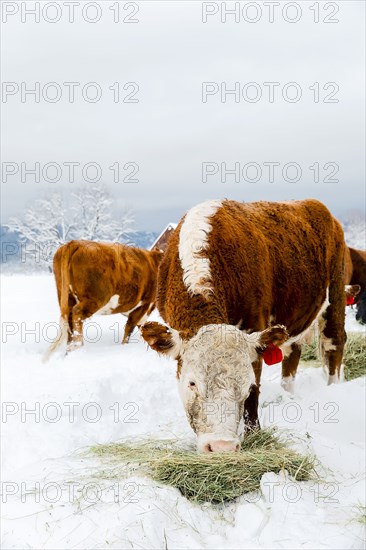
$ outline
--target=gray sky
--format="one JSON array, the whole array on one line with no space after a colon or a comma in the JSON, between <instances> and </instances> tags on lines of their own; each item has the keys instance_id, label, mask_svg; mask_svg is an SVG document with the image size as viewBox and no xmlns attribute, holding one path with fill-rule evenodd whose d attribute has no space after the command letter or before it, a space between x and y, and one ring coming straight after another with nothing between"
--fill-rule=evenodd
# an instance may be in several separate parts
<instances>
[{"instance_id":1,"label":"gray sky","mask_svg":"<svg viewBox=\"0 0 366 550\"><path fill-rule=\"evenodd\" d=\"M21 12L21 3L33 9L35 2L1 2L20 9L2 25L2 78L5 83L14 82L20 90L2 97L2 220L21 212L27 203L53 187L62 187L66 197L78 184L86 184L81 168L87 163L97 163L102 171L101 181L109 185L117 211L127 205L135 210L138 229L160 230L168 221L177 221L187 208L205 199L226 197L241 200L285 200L312 197L322 199L337 216L351 209L365 210L364 68L365 6L364 1L344 1L319 3L319 23L314 22L313 2L301 1L284 13L284 2L274 11L274 22L269 22L269 7L258 1L247 13L240 12L238 24L230 14L224 24L219 11L202 22L202 9L219 10L221 2L212 2L205 8L201 2L120 2L120 19L131 17L138 23L113 22L115 2L99 1L100 20L93 24L83 20L81 8L88 2L75 6L75 22L70 24L68 7L61 1L34 23L34 16ZM122 97L135 92L134 85L123 88L126 83L137 83L136 103L114 102L111 87L118 81ZM46 182L41 171L50 162L58 163L63 175L58 183ZM120 180L133 170L132 162L138 165L137 182L114 182L111 164L120 163ZM39 161L41 172L39 185L29 173L21 182L21 162L29 169ZM34 88L37 81L41 91L39 104L29 95L21 102L21 82L24 88ZM94 103L83 99L81 89L92 99L95 90L89 82L96 82L102 92L101 100ZM42 97L53 98L57 88L43 87L49 82L56 82L62 95L59 101L52 103ZM211 82L214 93L202 101L202 82ZM69 89L63 82L76 82L74 103L69 102ZM236 166L240 173L223 177L221 162L230 170ZM220 92L236 87L240 96L228 95L222 102ZM76 162L74 183L69 181L68 162ZM216 172L202 181L202 165L210 162L207 169ZM275 82L273 103L269 101L269 82ZM90 20L99 14L92 6L85 14ZM326 17L340 20L336 23L323 23ZM56 172L50 167L46 177L52 178ZM256 17L260 18L255 24L245 21ZM55 23L44 21L57 17L61 20ZM93 177L95 173L91 167L86 177ZM299 102L290 101L301 92ZM256 102L252 101L256 93L262 97ZM298 17L296 24L285 21ZM270 182L271 165L275 175ZM240 3L241 10L249 2Z\"/></svg>"}]
</instances>

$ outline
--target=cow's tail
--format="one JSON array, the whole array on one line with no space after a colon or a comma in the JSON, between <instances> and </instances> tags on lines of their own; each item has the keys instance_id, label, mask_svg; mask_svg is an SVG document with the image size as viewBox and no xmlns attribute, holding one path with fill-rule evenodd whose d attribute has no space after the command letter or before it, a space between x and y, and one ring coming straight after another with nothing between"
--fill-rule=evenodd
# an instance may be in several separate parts
<instances>
[{"instance_id":1,"label":"cow's tail","mask_svg":"<svg viewBox=\"0 0 366 550\"><path fill-rule=\"evenodd\" d=\"M69 323L69 305L70 283L70 259L75 250L74 243L70 242L60 248L56 253L53 262L59 301L60 310L61 314L59 324L60 325L56 339L52 343L44 355L43 362L45 362L59 349L66 346L70 332Z\"/></svg>"},{"instance_id":2,"label":"cow's tail","mask_svg":"<svg viewBox=\"0 0 366 550\"><path fill-rule=\"evenodd\" d=\"M43 357L43 362L47 362L54 353L60 348L67 344L69 332L68 323L61 315L59 323L60 327L59 326L58 334L56 338L51 344L45 353Z\"/></svg>"}]
</instances>

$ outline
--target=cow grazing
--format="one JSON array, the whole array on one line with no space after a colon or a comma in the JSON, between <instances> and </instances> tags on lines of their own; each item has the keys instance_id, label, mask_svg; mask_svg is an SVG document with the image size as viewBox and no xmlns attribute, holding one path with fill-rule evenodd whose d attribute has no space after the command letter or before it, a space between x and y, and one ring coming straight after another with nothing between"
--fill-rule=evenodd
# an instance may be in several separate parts
<instances>
[{"instance_id":1,"label":"cow grazing","mask_svg":"<svg viewBox=\"0 0 366 550\"><path fill-rule=\"evenodd\" d=\"M62 245L55 253L53 265L61 314L61 331L59 337L51 346L46 358L62 344L65 343L68 352L83 344L82 329L84 320L95 314L110 314L121 313L127 317L122 344L127 342L136 325L144 322L155 306L157 272L160 261L163 255L160 251L148 251L116 243L100 243L82 240L78 241L74 240Z\"/></svg>"},{"instance_id":2,"label":"cow grazing","mask_svg":"<svg viewBox=\"0 0 366 550\"><path fill-rule=\"evenodd\" d=\"M183 217L171 238L159 269L157 299L157 306L168 327L151 321L141 327L142 336L152 348L177 360L177 375L180 392L189 421L198 438L198 450L203 451L233 451L239 448L238 427L242 416L247 427L258 427L258 401L263 353L274 346L282 346L285 356L282 365L283 386L290 388L298 366L302 338L318 318L328 383L338 382L346 334L344 328L344 261L345 247L343 229L323 204L315 200L274 203L267 202L241 203L229 200L207 201L194 207Z\"/></svg>"},{"instance_id":3,"label":"cow grazing","mask_svg":"<svg viewBox=\"0 0 366 550\"><path fill-rule=\"evenodd\" d=\"M366 324L366 251L354 249L349 246L346 250L346 285L352 285L359 286L359 293L356 293L355 298L355 304L357 304L356 319L361 322Z\"/></svg>"}]
</instances>

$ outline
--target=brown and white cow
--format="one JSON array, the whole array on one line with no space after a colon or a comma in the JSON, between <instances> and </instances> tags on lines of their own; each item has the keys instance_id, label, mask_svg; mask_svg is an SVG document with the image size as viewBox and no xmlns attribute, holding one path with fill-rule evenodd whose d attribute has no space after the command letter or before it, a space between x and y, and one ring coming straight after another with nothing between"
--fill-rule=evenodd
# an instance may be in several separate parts
<instances>
[{"instance_id":1,"label":"brown and white cow","mask_svg":"<svg viewBox=\"0 0 366 550\"><path fill-rule=\"evenodd\" d=\"M366 251L355 249L348 247L346 250L346 281L347 285L346 288L355 288L360 287L354 296L354 302L357 306L356 319L366 324Z\"/></svg>"},{"instance_id":2,"label":"brown and white cow","mask_svg":"<svg viewBox=\"0 0 366 550\"><path fill-rule=\"evenodd\" d=\"M51 346L46 358L64 342L68 352L83 344L82 328L84 320L95 314L110 314L121 313L127 317L122 343L127 343L130 336L136 326L144 322L155 306L157 276L158 266L163 255L160 250L148 251L116 243L103 243L81 240L73 240L63 245L56 251L53 262L53 268L56 281L58 298L61 312L61 331L59 337Z\"/></svg>"},{"instance_id":3,"label":"brown and white cow","mask_svg":"<svg viewBox=\"0 0 366 550\"><path fill-rule=\"evenodd\" d=\"M169 327L151 321L141 327L142 336L152 348L177 360L177 374L180 392L189 421L198 438L198 449L207 452L239 449L238 428L241 416L248 427L258 427L258 401L263 352L272 344L282 346L285 356L282 365L283 385L290 387L299 363L301 340L318 317L329 383L338 382L345 340L344 319L344 236L342 228L323 204L315 200L274 203L267 202L241 203L229 200L214 200L197 205L183 217L171 239L159 269L157 303L160 314Z\"/></svg>"}]
</instances>

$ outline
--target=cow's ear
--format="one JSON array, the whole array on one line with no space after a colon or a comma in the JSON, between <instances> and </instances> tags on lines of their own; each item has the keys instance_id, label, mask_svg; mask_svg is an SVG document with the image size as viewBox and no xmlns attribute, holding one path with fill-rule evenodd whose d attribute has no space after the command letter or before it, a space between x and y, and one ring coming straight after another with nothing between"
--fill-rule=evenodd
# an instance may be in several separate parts
<instances>
[{"instance_id":1,"label":"cow's ear","mask_svg":"<svg viewBox=\"0 0 366 550\"><path fill-rule=\"evenodd\" d=\"M353 298L357 296L360 292L361 290L361 286L357 284L355 285L345 285L345 291L346 297L347 299L353 297Z\"/></svg>"},{"instance_id":2,"label":"cow's ear","mask_svg":"<svg viewBox=\"0 0 366 550\"><path fill-rule=\"evenodd\" d=\"M249 334L245 334L245 339L249 347L250 354L252 362L258 358L258 354L262 354L270 344L276 346L280 346L289 339L289 335L286 329L283 325L275 325L262 331L256 332Z\"/></svg>"},{"instance_id":3,"label":"cow's ear","mask_svg":"<svg viewBox=\"0 0 366 550\"><path fill-rule=\"evenodd\" d=\"M180 355L183 346L183 342L179 335L178 331L169 328L157 322L148 322L143 325L140 328L142 336L151 348L160 353L171 357L176 358Z\"/></svg>"},{"instance_id":4,"label":"cow's ear","mask_svg":"<svg viewBox=\"0 0 366 550\"><path fill-rule=\"evenodd\" d=\"M270 343L276 346L280 346L289 339L289 335L285 326L281 325L275 325L260 332L259 335L258 347L262 349L267 347Z\"/></svg>"}]
</instances>

